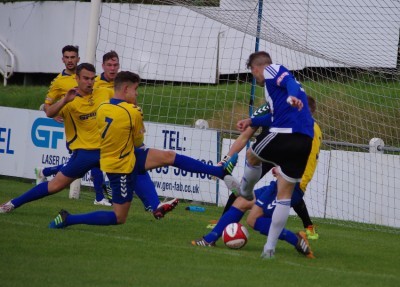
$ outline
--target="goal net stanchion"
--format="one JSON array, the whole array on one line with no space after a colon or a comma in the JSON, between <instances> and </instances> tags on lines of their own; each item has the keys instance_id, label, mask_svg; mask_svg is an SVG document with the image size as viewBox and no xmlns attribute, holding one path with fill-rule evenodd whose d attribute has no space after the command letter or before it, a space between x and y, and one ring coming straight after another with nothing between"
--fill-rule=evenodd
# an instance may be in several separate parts
<instances>
[{"instance_id":1,"label":"goal net stanchion","mask_svg":"<svg viewBox=\"0 0 400 287\"><path fill-rule=\"evenodd\" d=\"M251 77L244 64L253 50L257 32L257 21L261 19L259 38L260 49L270 52L273 62L287 66L302 84L308 94L316 99L318 107L315 117L322 129L324 141L317 173L308 188L305 198L312 216L343 220L347 225L352 222L371 223L376 228L383 225L400 227L400 208L394 204L399 198L400 175L399 152L395 149L400 147L398 120L400 104L399 72L396 67L399 46L400 2L388 0L363 0L356 3L345 1L338 2L295 0L277 0L263 1L262 18L258 17L258 0L150 1L102 1L95 63L100 66L102 55L112 49L120 54L121 69L137 72L143 80L140 87L139 104L143 109L146 122L167 124L157 128L148 135L156 138L153 142L166 142L178 152L181 143L186 152L206 152L214 143L197 145L197 139L182 138L176 146L176 131L171 131L171 126L192 127L197 119L207 120L210 130L218 131L219 142L226 142L220 149L223 155L229 140L236 138L235 125L238 120L248 116ZM370 138L381 138L385 144L385 153L369 154L367 148ZM256 86L254 103L257 107L264 100L263 89ZM193 194L179 190L173 190L173 196L186 198ZM210 181L210 186L201 189L201 195L207 197L207 189L212 189L214 182ZM213 155L214 164L220 159ZM198 177L191 177L195 185ZM344 145L331 143L349 143Z\"/></svg>"}]
</instances>

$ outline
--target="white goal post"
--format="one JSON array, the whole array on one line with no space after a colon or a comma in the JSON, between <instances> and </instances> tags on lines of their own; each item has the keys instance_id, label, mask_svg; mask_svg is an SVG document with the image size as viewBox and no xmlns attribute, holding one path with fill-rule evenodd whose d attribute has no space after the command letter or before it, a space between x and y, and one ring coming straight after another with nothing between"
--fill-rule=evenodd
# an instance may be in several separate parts
<instances>
[{"instance_id":1,"label":"white goal post","mask_svg":"<svg viewBox=\"0 0 400 287\"><path fill-rule=\"evenodd\" d=\"M164 0L150 1L102 1L96 36L96 62L101 63L103 54L111 50L117 51L120 56L121 69L135 71L143 79L140 89L139 101L144 111L146 121L182 127L193 127L198 119L206 120L210 130L217 132L218 144L217 158L223 156L232 140L238 135L235 129L237 120L248 117L251 79L245 64L248 57L254 51L256 36L259 36L259 49L269 51L274 62L282 64L289 68L303 85L307 93L316 99L318 108L315 117L322 129L324 141L318 170L306 193L305 199L312 216L344 220L345 224L354 222L400 227L400 129L397 121L400 116L399 51L400 2L393 0L328 1L320 0ZM185 145L202 154L211 148L205 144L199 145L195 140L186 137ZM369 153L369 141L374 138L381 139L384 144L380 153ZM217 186L218 204L224 204L228 194L220 182ZM254 106L262 104L264 98L262 89L256 87ZM244 163L242 158L235 173L240 178ZM261 18L258 17L260 1L263 6ZM154 138L154 143L161 142L165 138ZM177 191L174 196L188 198ZM210 179L210 189L216 183ZM208 191L206 187L202 192L205 197ZM259 185L268 183L269 177ZM194 184L198 179L192 178Z\"/></svg>"}]
</instances>

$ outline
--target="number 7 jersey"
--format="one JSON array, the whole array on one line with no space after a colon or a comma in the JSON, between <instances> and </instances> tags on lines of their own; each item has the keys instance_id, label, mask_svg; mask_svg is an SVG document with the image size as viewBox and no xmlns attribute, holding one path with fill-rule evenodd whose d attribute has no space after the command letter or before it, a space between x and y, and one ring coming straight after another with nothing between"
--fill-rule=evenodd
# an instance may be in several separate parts
<instances>
[{"instance_id":1,"label":"number 7 jersey","mask_svg":"<svg viewBox=\"0 0 400 287\"><path fill-rule=\"evenodd\" d=\"M100 149L100 164L101 170L110 173L132 173L136 160L134 152L134 147L140 147L143 143L145 130L143 120L143 115L142 110L138 107L125 101L112 98L110 102L104 103L98 109L96 118L101 138Z\"/></svg>"}]
</instances>

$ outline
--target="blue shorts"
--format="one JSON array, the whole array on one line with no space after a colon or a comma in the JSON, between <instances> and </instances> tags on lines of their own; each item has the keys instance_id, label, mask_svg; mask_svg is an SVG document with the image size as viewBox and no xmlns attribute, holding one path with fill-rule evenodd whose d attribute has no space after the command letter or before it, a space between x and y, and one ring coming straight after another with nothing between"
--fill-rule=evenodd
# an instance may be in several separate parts
<instances>
[{"instance_id":1,"label":"blue shorts","mask_svg":"<svg viewBox=\"0 0 400 287\"><path fill-rule=\"evenodd\" d=\"M146 160L148 152L148 149L144 149L136 148L135 151L136 163L133 171L129 174L107 173L107 178L108 176L110 182L110 186L112 190L112 198L114 203L121 204L132 201L136 183L138 173L141 175L146 174L145 165Z\"/></svg>"},{"instance_id":2,"label":"blue shorts","mask_svg":"<svg viewBox=\"0 0 400 287\"><path fill-rule=\"evenodd\" d=\"M271 181L269 185L255 190L256 203L255 204L263 209L264 216L268 217L272 217L272 215L276 205L277 187L277 181ZM299 182L297 183L294 189L291 201L291 205L292 207L298 204L304 196L304 192L300 188Z\"/></svg>"},{"instance_id":3,"label":"blue shorts","mask_svg":"<svg viewBox=\"0 0 400 287\"><path fill-rule=\"evenodd\" d=\"M72 178L81 178L90 170L95 167L100 167L100 149L92 150L77 149L73 151L68 162L59 170L66 176Z\"/></svg>"},{"instance_id":4,"label":"blue shorts","mask_svg":"<svg viewBox=\"0 0 400 287\"><path fill-rule=\"evenodd\" d=\"M112 191L112 199L113 203L121 204L132 201L133 197L134 188L135 188L137 174L135 170L131 174L126 174L106 173L109 180Z\"/></svg>"}]
</instances>

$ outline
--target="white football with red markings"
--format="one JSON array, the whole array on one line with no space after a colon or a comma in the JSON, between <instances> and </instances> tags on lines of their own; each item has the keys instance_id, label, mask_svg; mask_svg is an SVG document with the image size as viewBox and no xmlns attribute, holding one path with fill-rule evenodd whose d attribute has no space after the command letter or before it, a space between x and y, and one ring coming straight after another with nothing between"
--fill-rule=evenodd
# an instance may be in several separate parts
<instances>
[{"instance_id":1,"label":"white football with red markings","mask_svg":"<svg viewBox=\"0 0 400 287\"><path fill-rule=\"evenodd\" d=\"M242 224L238 223L232 223L228 225L227 225L223 232L222 237L224 244L228 247L232 249L239 249L245 246L248 240L249 236L248 230Z\"/></svg>"}]
</instances>

